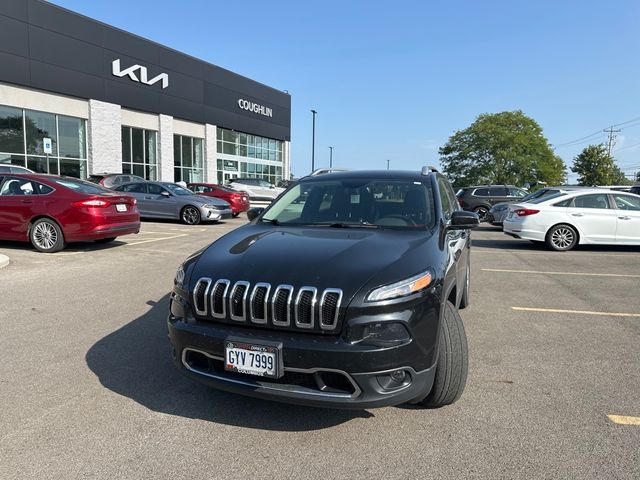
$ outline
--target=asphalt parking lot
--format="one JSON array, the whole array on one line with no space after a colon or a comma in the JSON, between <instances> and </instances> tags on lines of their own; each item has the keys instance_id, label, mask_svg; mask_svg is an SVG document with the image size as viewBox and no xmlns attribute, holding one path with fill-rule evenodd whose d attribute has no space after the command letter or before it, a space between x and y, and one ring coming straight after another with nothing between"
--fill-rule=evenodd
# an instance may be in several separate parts
<instances>
[{"instance_id":1,"label":"asphalt parking lot","mask_svg":"<svg viewBox=\"0 0 640 480\"><path fill-rule=\"evenodd\" d=\"M176 269L185 257L246 220L236 219L217 225L184 226L179 224L144 222L142 232L105 246L81 243L56 254L40 254L25 245L0 241L0 253L10 256L12 262L0 271L2 290L0 316L0 478L242 478L255 475L261 478L640 478L640 248L584 248L560 254L507 236L488 226L474 231L472 305L462 312L470 347L470 371L466 390L458 404L434 411L403 406L354 412L306 408L266 402L215 391L180 376L171 363L165 323L169 289Z\"/></svg>"}]
</instances>

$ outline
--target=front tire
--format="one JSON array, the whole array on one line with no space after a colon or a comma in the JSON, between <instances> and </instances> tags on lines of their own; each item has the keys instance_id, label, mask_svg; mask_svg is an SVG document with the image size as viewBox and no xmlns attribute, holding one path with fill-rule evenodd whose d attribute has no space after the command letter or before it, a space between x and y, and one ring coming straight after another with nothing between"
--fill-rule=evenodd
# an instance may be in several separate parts
<instances>
[{"instance_id":1,"label":"front tire","mask_svg":"<svg viewBox=\"0 0 640 480\"><path fill-rule=\"evenodd\" d=\"M463 393L468 373L468 347L463 322L456 308L451 302L446 301L439 338L438 357L434 383L430 392L425 399L420 402L422 406L429 408L438 408L456 402Z\"/></svg>"},{"instance_id":2,"label":"front tire","mask_svg":"<svg viewBox=\"0 0 640 480\"><path fill-rule=\"evenodd\" d=\"M567 251L573 249L578 242L578 234L575 228L566 224L553 226L547 233L545 242L549 248L558 251Z\"/></svg>"},{"instance_id":3,"label":"front tire","mask_svg":"<svg viewBox=\"0 0 640 480\"><path fill-rule=\"evenodd\" d=\"M42 218L34 222L29 232L29 237L32 244L38 251L46 253L53 253L62 250L65 246L65 242L62 230L56 222L47 218Z\"/></svg>"},{"instance_id":4,"label":"front tire","mask_svg":"<svg viewBox=\"0 0 640 480\"><path fill-rule=\"evenodd\" d=\"M201 220L201 216L199 210L192 206L187 206L182 209L180 216L181 220L184 224L191 225L195 225L199 224Z\"/></svg>"}]
</instances>

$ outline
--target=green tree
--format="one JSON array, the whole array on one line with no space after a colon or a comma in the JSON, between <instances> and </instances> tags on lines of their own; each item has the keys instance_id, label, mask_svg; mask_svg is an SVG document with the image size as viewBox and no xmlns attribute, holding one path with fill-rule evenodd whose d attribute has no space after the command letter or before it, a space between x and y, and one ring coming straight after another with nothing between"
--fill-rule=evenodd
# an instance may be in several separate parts
<instances>
[{"instance_id":1,"label":"green tree","mask_svg":"<svg viewBox=\"0 0 640 480\"><path fill-rule=\"evenodd\" d=\"M459 186L488 183L524 185L526 183L544 182L550 185L562 184L566 181L565 166L561 158L554 153L537 122L519 110L492 114L482 114L466 129L455 132L439 151L444 171L452 183Z\"/></svg>"},{"instance_id":2,"label":"green tree","mask_svg":"<svg viewBox=\"0 0 640 480\"><path fill-rule=\"evenodd\" d=\"M598 145L589 145L578 155L574 159L571 170L579 175L578 181L579 185L587 186L606 185L623 185L631 183L620 169L615 163L613 157L609 155L604 145L600 144Z\"/></svg>"}]
</instances>

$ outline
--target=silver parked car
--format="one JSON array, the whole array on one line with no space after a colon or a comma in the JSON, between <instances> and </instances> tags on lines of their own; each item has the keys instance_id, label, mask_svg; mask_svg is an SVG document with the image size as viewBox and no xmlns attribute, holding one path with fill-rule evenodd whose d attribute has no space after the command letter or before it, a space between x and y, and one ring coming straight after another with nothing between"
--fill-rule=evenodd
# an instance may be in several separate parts
<instances>
[{"instance_id":1,"label":"silver parked car","mask_svg":"<svg viewBox=\"0 0 640 480\"><path fill-rule=\"evenodd\" d=\"M232 211L230 205L223 200L217 198L200 196L189 190L173 183L163 182L144 182L123 183L113 190L124 192L135 197L137 201L137 205L141 217L150 218L176 219L188 225L195 225L203 221L216 221L232 217Z\"/></svg>"},{"instance_id":2,"label":"silver parked car","mask_svg":"<svg viewBox=\"0 0 640 480\"><path fill-rule=\"evenodd\" d=\"M531 193L519 199L509 202L501 202L492 206L487 216L487 221L496 226L502 226L505 219L509 211L509 205L513 203L519 203L528 202L532 200L539 199L562 192L566 192L578 189L586 188L584 187L574 186L559 186L557 187L546 187Z\"/></svg>"}]
</instances>

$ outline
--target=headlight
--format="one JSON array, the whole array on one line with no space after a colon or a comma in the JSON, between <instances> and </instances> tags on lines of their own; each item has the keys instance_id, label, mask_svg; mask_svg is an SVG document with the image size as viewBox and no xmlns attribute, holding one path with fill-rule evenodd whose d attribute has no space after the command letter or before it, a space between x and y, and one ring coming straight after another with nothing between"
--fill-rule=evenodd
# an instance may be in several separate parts
<instances>
[{"instance_id":1,"label":"headlight","mask_svg":"<svg viewBox=\"0 0 640 480\"><path fill-rule=\"evenodd\" d=\"M205 204L204 206L203 204L203 208L210 209L215 209L217 208L213 205L209 204Z\"/></svg>"},{"instance_id":2,"label":"headlight","mask_svg":"<svg viewBox=\"0 0 640 480\"><path fill-rule=\"evenodd\" d=\"M183 283L185 278L185 274L183 266L181 265L178 269L175 276L174 280L174 284L178 286L178 287L182 289L183 287Z\"/></svg>"},{"instance_id":3,"label":"headlight","mask_svg":"<svg viewBox=\"0 0 640 480\"><path fill-rule=\"evenodd\" d=\"M405 296L415 293L426 288L431 284L432 280L431 272L427 271L409 278L392 284L377 288L368 294L366 301L370 302L387 300Z\"/></svg>"}]
</instances>

